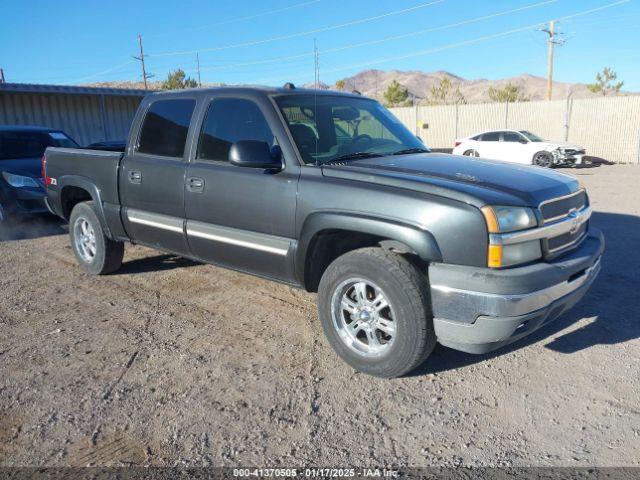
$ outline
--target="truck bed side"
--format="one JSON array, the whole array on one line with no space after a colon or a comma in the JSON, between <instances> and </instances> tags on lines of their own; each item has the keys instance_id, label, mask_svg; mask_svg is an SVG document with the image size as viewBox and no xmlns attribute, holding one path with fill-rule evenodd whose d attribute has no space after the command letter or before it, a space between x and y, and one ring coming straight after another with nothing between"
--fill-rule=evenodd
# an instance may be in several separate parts
<instances>
[{"instance_id":1,"label":"truck bed side","mask_svg":"<svg viewBox=\"0 0 640 480\"><path fill-rule=\"evenodd\" d=\"M51 179L47 181L47 202L51 211L68 221L72 208L81 201L93 200L99 217L109 236L115 238L121 238L125 236L120 217L120 203L118 185L118 172L124 154L120 152L97 150L61 148L49 148L45 151L46 163L46 176Z\"/></svg>"}]
</instances>

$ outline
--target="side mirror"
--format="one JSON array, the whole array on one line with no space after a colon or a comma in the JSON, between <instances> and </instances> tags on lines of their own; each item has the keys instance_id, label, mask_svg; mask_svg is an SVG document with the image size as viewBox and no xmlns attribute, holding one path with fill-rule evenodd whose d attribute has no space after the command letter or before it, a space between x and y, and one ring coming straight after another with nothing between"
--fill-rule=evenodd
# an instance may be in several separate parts
<instances>
[{"instance_id":1,"label":"side mirror","mask_svg":"<svg viewBox=\"0 0 640 480\"><path fill-rule=\"evenodd\" d=\"M282 168L282 164L279 152L275 155L268 143L259 141L249 140L244 140L233 143L229 151L229 162L233 165L242 167L262 169L279 170Z\"/></svg>"},{"instance_id":2,"label":"side mirror","mask_svg":"<svg viewBox=\"0 0 640 480\"><path fill-rule=\"evenodd\" d=\"M521 139L520 138L519 143L526 144L529 142L525 139Z\"/></svg>"}]
</instances>

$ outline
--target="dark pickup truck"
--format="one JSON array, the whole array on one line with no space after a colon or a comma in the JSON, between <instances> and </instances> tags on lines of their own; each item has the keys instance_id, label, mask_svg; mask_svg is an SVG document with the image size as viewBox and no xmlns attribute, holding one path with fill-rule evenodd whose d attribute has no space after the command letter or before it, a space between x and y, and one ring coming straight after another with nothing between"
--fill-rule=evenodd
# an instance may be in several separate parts
<instances>
[{"instance_id":1,"label":"dark pickup truck","mask_svg":"<svg viewBox=\"0 0 640 480\"><path fill-rule=\"evenodd\" d=\"M319 316L327 338L339 355L354 368L376 376L395 377L412 370L429 356L436 342L465 352L483 353L517 340L558 317L583 296L599 272L604 236L589 225L591 210L586 192L572 176L536 167L515 165L431 152L378 102L353 94L298 89L289 84L282 88L217 88L158 93L145 97L137 112L124 153L49 147L43 160L48 204L51 211L69 221L71 241L77 260L89 274L106 274L120 268L125 240L318 292Z\"/></svg>"}]
</instances>

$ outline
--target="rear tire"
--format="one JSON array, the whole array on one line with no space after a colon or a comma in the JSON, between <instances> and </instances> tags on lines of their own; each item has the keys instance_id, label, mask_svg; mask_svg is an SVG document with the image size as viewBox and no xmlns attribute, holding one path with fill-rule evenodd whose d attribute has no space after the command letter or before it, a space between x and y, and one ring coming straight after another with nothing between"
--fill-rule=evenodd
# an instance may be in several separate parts
<instances>
[{"instance_id":1,"label":"rear tire","mask_svg":"<svg viewBox=\"0 0 640 480\"><path fill-rule=\"evenodd\" d=\"M78 203L71 212L69 224L69 230L72 248L78 262L89 275L101 275L113 272L120 268L124 253L124 243L111 240L106 236L95 210L94 201Z\"/></svg>"},{"instance_id":2,"label":"rear tire","mask_svg":"<svg viewBox=\"0 0 640 480\"><path fill-rule=\"evenodd\" d=\"M318 297L318 310L323 329L330 344L342 359L356 370L378 377L391 378L400 376L414 369L426 359L434 348L436 341L428 297L428 283L425 274L421 272L402 256L380 248L364 248L344 254L329 265L320 282Z\"/></svg>"},{"instance_id":3,"label":"rear tire","mask_svg":"<svg viewBox=\"0 0 640 480\"><path fill-rule=\"evenodd\" d=\"M476 158L480 156L478 152L476 150L472 149L466 151L462 154L465 156L476 157Z\"/></svg>"}]
</instances>

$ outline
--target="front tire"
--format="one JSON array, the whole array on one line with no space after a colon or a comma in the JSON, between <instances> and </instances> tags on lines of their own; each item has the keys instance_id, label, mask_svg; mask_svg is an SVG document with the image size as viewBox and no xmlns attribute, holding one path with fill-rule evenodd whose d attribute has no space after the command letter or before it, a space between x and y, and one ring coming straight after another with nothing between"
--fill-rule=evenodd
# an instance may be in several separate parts
<instances>
[{"instance_id":1,"label":"front tire","mask_svg":"<svg viewBox=\"0 0 640 480\"><path fill-rule=\"evenodd\" d=\"M544 151L540 152L537 152L534 156L532 161L533 165L545 168L551 168L553 165L553 156L551 153Z\"/></svg>"},{"instance_id":2,"label":"front tire","mask_svg":"<svg viewBox=\"0 0 640 480\"><path fill-rule=\"evenodd\" d=\"M398 377L412 370L422 363L433 350L436 340L427 293L428 287L426 276L402 256L380 248L364 248L347 253L330 264L320 282L318 296L319 315L326 337L333 348L344 361L357 370L372 375L385 378Z\"/></svg>"},{"instance_id":3,"label":"front tire","mask_svg":"<svg viewBox=\"0 0 640 480\"><path fill-rule=\"evenodd\" d=\"M120 268L124 253L124 243L111 240L106 236L98 217L94 209L94 202L83 202L76 205L71 212L69 224L69 230L72 248L78 262L89 275L101 275L113 272Z\"/></svg>"}]
</instances>

